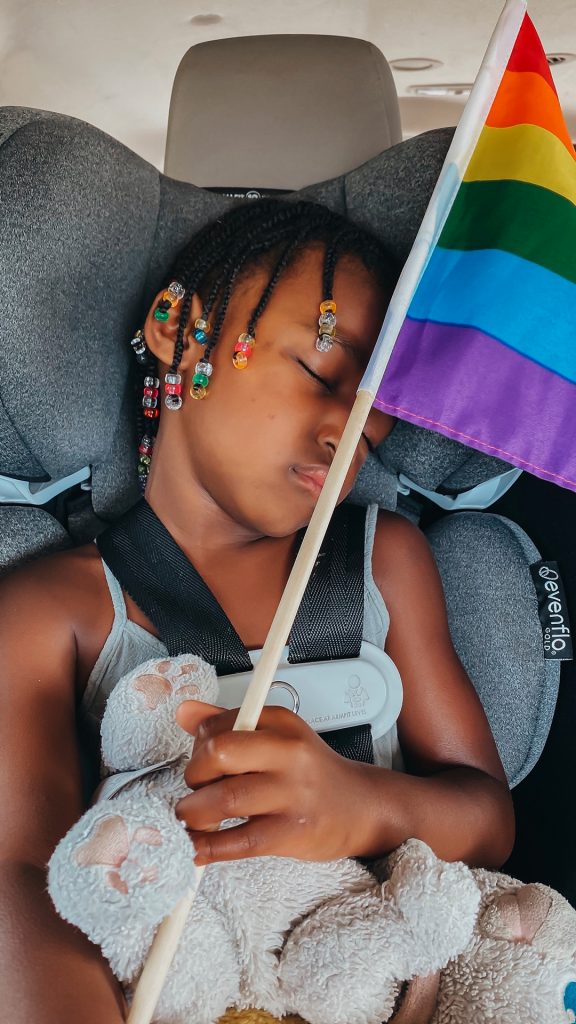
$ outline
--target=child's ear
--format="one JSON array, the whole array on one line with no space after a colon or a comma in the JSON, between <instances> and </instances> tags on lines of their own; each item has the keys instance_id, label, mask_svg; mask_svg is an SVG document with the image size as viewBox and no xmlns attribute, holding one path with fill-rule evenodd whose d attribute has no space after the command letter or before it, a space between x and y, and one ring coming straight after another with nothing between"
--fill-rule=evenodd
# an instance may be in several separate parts
<instances>
[{"instance_id":1,"label":"child's ear","mask_svg":"<svg viewBox=\"0 0 576 1024\"><path fill-rule=\"evenodd\" d=\"M155 298L148 313L144 326L144 334L148 348L156 357L160 363L169 367L173 360L181 308L181 301L168 311L168 320L157 320L154 316L154 312L162 299L163 289ZM195 293L192 298L190 311L184 333L184 347L179 369L186 370L190 364L198 359L198 347L191 336L193 329L194 321L202 316L203 306L201 298Z\"/></svg>"}]
</instances>

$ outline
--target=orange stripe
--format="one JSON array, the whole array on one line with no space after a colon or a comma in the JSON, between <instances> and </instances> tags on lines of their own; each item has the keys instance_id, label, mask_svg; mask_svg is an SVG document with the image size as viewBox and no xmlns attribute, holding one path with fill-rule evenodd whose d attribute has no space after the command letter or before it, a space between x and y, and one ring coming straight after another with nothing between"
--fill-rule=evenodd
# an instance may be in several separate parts
<instances>
[{"instance_id":1,"label":"orange stripe","mask_svg":"<svg viewBox=\"0 0 576 1024\"><path fill-rule=\"evenodd\" d=\"M546 129L562 141L572 156L576 156L557 96L539 73L526 71L507 71L506 70L485 124L490 127L505 128L520 124L532 124Z\"/></svg>"}]
</instances>

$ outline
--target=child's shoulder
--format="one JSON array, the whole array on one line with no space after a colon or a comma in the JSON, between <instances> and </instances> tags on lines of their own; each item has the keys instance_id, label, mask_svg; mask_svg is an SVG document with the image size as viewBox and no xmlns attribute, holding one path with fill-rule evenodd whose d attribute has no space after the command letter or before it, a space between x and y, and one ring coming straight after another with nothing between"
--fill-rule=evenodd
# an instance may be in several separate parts
<instances>
[{"instance_id":1,"label":"child's shoulder","mask_svg":"<svg viewBox=\"0 0 576 1024\"><path fill-rule=\"evenodd\" d=\"M92 645L96 649L109 628L113 611L111 602L106 600L107 586L100 556L94 543L45 555L26 563L7 573L0 581L0 631L3 650L14 642L25 653L25 637L53 635L56 644L56 634L60 637L69 636L82 660L83 655L90 658Z\"/></svg>"},{"instance_id":2,"label":"child's shoulder","mask_svg":"<svg viewBox=\"0 0 576 1024\"><path fill-rule=\"evenodd\" d=\"M397 592L400 585L404 593L416 589L421 593L428 589L437 592L439 580L437 569L428 541L420 528L401 514L386 510L379 510L376 526L372 559L372 570L375 581L386 600L391 588Z\"/></svg>"},{"instance_id":3,"label":"child's shoulder","mask_svg":"<svg viewBox=\"0 0 576 1024\"><path fill-rule=\"evenodd\" d=\"M101 558L95 544L91 543L82 546L49 553L25 562L19 566L8 571L0 581L0 594L9 591L13 594L22 593L40 600L43 596L48 599L57 595L65 601L68 594L77 596L79 592L90 591L95 582L103 577Z\"/></svg>"},{"instance_id":4,"label":"child's shoulder","mask_svg":"<svg viewBox=\"0 0 576 1024\"><path fill-rule=\"evenodd\" d=\"M430 549L425 536L420 528L402 514L384 509L380 509L377 516L374 540L374 551L377 558L386 556L386 560L394 560L417 559L427 555L431 558Z\"/></svg>"}]
</instances>

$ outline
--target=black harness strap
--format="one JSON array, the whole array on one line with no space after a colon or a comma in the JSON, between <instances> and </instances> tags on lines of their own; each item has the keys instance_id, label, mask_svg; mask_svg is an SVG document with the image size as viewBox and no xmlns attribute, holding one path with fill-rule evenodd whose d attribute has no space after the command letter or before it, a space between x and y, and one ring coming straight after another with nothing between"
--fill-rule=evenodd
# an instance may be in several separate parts
<instances>
[{"instance_id":1,"label":"black harness strap","mask_svg":"<svg viewBox=\"0 0 576 1024\"><path fill-rule=\"evenodd\" d=\"M252 671L252 665L248 652L224 611L200 575L146 501L143 499L97 538L97 545L103 558L124 589L155 626L170 655L193 652L215 666L218 675ZM364 597L364 547L365 509L345 504L336 510L289 637L289 659L292 663L358 657L362 640ZM369 725L322 734L324 738L338 753L355 760L373 762L372 736Z\"/></svg>"}]
</instances>

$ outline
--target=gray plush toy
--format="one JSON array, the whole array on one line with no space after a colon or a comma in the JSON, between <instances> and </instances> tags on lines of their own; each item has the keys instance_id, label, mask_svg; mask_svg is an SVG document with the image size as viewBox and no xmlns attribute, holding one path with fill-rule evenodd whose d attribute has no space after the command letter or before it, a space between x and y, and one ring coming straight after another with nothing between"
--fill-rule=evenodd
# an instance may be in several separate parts
<instances>
[{"instance_id":1,"label":"gray plush toy","mask_svg":"<svg viewBox=\"0 0 576 1024\"><path fill-rule=\"evenodd\" d=\"M562 1024L576 1019L576 914L560 896L543 886L525 886L505 876L440 861L425 844L412 839L370 872L352 860L318 863L271 857L213 865L206 870L156 1010L156 1024L212 1024L229 1008L259 1007L279 1017L296 1012L312 1024L410 1024ZM191 698L218 703L218 685L214 670L199 659L188 655L145 663L116 684L102 722L103 761L108 777L99 800L60 842L49 864L49 890L58 912L99 944L129 997L159 924L197 879L189 837L172 810L187 790L182 774L194 741L174 721L178 703Z\"/></svg>"}]
</instances>

